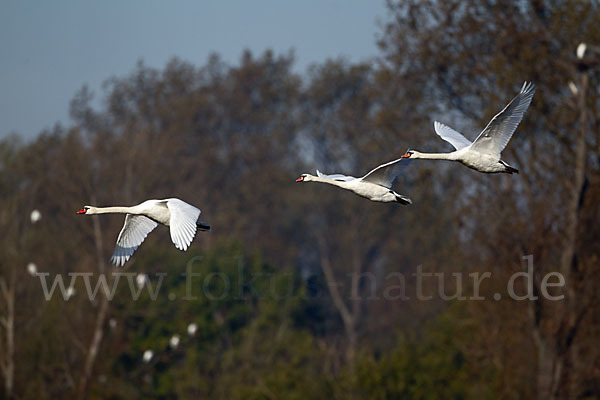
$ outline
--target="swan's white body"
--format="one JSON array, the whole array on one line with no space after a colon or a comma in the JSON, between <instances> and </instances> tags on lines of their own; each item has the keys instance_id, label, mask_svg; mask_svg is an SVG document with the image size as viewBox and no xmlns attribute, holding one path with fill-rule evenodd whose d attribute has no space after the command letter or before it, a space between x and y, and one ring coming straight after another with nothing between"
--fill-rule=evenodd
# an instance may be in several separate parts
<instances>
[{"instance_id":1,"label":"swan's white body","mask_svg":"<svg viewBox=\"0 0 600 400\"><path fill-rule=\"evenodd\" d=\"M312 181L330 184L353 192L358 195L373 201L382 202L398 202L402 204L413 204L410 199L392 190L391 186L404 167L408 164L407 160L398 159L377 167L364 176L360 178L338 174L327 175L322 173L317 170L317 176L306 174L302 174L297 180L297 182L307 182Z\"/></svg>"},{"instance_id":2,"label":"swan's white body","mask_svg":"<svg viewBox=\"0 0 600 400\"><path fill-rule=\"evenodd\" d=\"M169 227L172 241L178 249L185 251L191 243L196 233L197 227L201 230L211 230L208 225L197 221L201 211L197 208L177 198L172 198L161 200L148 200L131 207L100 207L86 206L76 213L89 215L113 213L126 214L124 225L118 237L115 249L110 261L117 266L123 266L130 258L147 236L159 223Z\"/></svg>"},{"instance_id":3,"label":"swan's white body","mask_svg":"<svg viewBox=\"0 0 600 400\"><path fill-rule=\"evenodd\" d=\"M407 151L403 158L440 159L444 160L457 161L468 167L484 173L518 173L517 169L510 166L501 159L501 153L508 143L530 104L535 91L535 85L525 82L519 94L500 112L492 119L475 140L471 142L460 133L451 128L436 121L434 123L434 127L437 134L455 147L456 151L449 153L422 153L412 150Z\"/></svg>"}]
</instances>

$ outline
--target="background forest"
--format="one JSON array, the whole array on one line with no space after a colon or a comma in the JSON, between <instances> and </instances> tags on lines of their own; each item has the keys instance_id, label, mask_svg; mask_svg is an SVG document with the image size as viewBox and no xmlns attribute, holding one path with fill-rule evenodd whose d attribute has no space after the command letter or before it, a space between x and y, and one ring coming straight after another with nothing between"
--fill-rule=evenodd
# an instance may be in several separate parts
<instances>
[{"instance_id":1,"label":"background forest","mask_svg":"<svg viewBox=\"0 0 600 400\"><path fill-rule=\"evenodd\" d=\"M11 137L0 142L0 357L2 398L13 399L198 399L515 399L600 398L600 273L600 6L597 1L403 1L389 3L378 59L358 64L333 59L297 74L292 54L244 53L236 65L225 64L216 54L200 67L175 58L161 69L147 68L141 61L129 75L109 78L98 102L86 87L74 95L70 108L73 124L46 131L28 143ZM395 188L415 201L412 206L374 203L326 185L294 183L300 173L320 170L361 176L376 165L399 157L410 147L425 151L450 151L433 131L433 120L439 120L472 137L516 94L525 79L535 82L538 92L502 158L521 170L519 175L484 175L454 163L414 161ZM199 207L213 231L199 234L186 253L175 250L164 227L151 234L122 271L107 263L123 221L122 216L81 217L74 214L83 205L132 205L151 198L178 197ZM113 296L101 288L90 298L82 277L74 281L72 296L63 297L73 272L90 277L92 290L103 276L110 287L114 271L147 275L146 285L160 289L154 300L147 286L135 301L123 277ZM514 273L524 270L528 255L533 265L532 289L538 300L494 299ZM492 274L480 287L481 301L457 299L457 274ZM542 279L548 272L561 272L566 284L551 293L566 296L557 302L540 295ZM414 271L443 273L422 283L431 300L416 299ZM49 286L60 275L66 284L47 301L40 283L46 278ZM462 292L472 295L472 280L462 279ZM199 276L190 282L181 274L191 267ZM588 45L581 59L574 52L581 41ZM36 208L43 217L33 224L29 214ZM406 296L399 295L400 276L405 277ZM436 295L441 281L448 298Z\"/></svg>"}]
</instances>

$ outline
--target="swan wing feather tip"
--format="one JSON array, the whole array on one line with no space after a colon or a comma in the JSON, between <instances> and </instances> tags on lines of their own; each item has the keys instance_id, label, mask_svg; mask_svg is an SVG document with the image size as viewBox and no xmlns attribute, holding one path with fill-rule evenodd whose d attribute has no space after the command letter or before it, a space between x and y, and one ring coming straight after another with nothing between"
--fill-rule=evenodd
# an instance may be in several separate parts
<instances>
[{"instance_id":1,"label":"swan wing feather tip","mask_svg":"<svg viewBox=\"0 0 600 400\"><path fill-rule=\"evenodd\" d=\"M470 148L478 152L495 156L499 156L510 140L529 106L535 93L535 85L530 82L525 82L520 91L497 115L492 118L488 124L474 141Z\"/></svg>"},{"instance_id":2,"label":"swan wing feather tip","mask_svg":"<svg viewBox=\"0 0 600 400\"><path fill-rule=\"evenodd\" d=\"M146 216L140 215L126 214L125 221L122 229L118 236L114 252L110 260L115 266L123 266L128 261L135 251L151 231L159 224Z\"/></svg>"},{"instance_id":3,"label":"swan wing feather tip","mask_svg":"<svg viewBox=\"0 0 600 400\"><path fill-rule=\"evenodd\" d=\"M396 179L401 173L412 161L412 160L404 158L400 158L381 165L375 168L360 179L364 181L373 183L390 189Z\"/></svg>"},{"instance_id":4,"label":"swan wing feather tip","mask_svg":"<svg viewBox=\"0 0 600 400\"><path fill-rule=\"evenodd\" d=\"M443 124L437 121L434 121L434 129L437 135L444 140L448 142L457 150L459 150L472 144L471 142L462 135L462 134L446 125Z\"/></svg>"},{"instance_id":5,"label":"swan wing feather tip","mask_svg":"<svg viewBox=\"0 0 600 400\"><path fill-rule=\"evenodd\" d=\"M184 251L186 251L190 245L197 231L197 221L201 211L197 208L179 199L168 199L166 202L168 208L171 214L170 223L170 232L172 241L177 249Z\"/></svg>"}]
</instances>

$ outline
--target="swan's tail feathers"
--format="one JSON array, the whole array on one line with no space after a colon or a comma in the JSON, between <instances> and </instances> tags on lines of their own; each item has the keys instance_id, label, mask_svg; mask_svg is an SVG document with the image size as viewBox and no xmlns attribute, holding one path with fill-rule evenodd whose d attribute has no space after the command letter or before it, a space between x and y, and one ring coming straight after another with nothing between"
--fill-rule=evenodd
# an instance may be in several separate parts
<instances>
[{"instance_id":1,"label":"swan's tail feathers","mask_svg":"<svg viewBox=\"0 0 600 400\"><path fill-rule=\"evenodd\" d=\"M507 166L507 171L509 174L513 174L514 173L519 174L519 170L513 167L509 166Z\"/></svg>"},{"instance_id":2,"label":"swan's tail feathers","mask_svg":"<svg viewBox=\"0 0 600 400\"><path fill-rule=\"evenodd\" d=\"M519 174L519 170L509 165L505 162L501 160L500 162L505 166L505 172L510 174L514 174L513 173Z\"/></svg>"},{"instance_id":3,"label":"swan's tail feathers","mask_svg":"<svg viewBox=\"0 0 600 400\"><path fill-rule=\"evenodd\" d=\"M412 202L410 198L402 196L402 195L395 193L396 199L396 201L404 205L408 205L412 204Z\"/></svg>"},{"instance_id":4,"label":"swan's tail feathers","mask_svg":"<svg viewBox=\"0 0 600 400\"><path fill-rule=\"evenodd\" d=\"M202 221L197 221L196 225L200 231L210 231L211 229L211 227L206 223Z\"/></svg>"}]
</instances>

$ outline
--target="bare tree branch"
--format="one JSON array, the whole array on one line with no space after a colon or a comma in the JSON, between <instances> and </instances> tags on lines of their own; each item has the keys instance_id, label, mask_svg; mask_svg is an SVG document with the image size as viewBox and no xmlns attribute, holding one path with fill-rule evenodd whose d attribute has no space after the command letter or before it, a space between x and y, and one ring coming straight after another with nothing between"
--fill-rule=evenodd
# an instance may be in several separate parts
<instances>
[{"instance_id":1,"label":"bare tree branch","mask_svg":"<svg viewBox=\"0 0 600 400\"><path fill-rule=\"evenodd\" d=\"M328 286L331 295L335 306L341 316L346 328L353 327L354 323L352 315L348 307L345 303L339 291L338 286L329 257L327 254L327 245L322 233L318 232L316 236L320 247L320 261Z\"/></svg>"}]
</instances>

